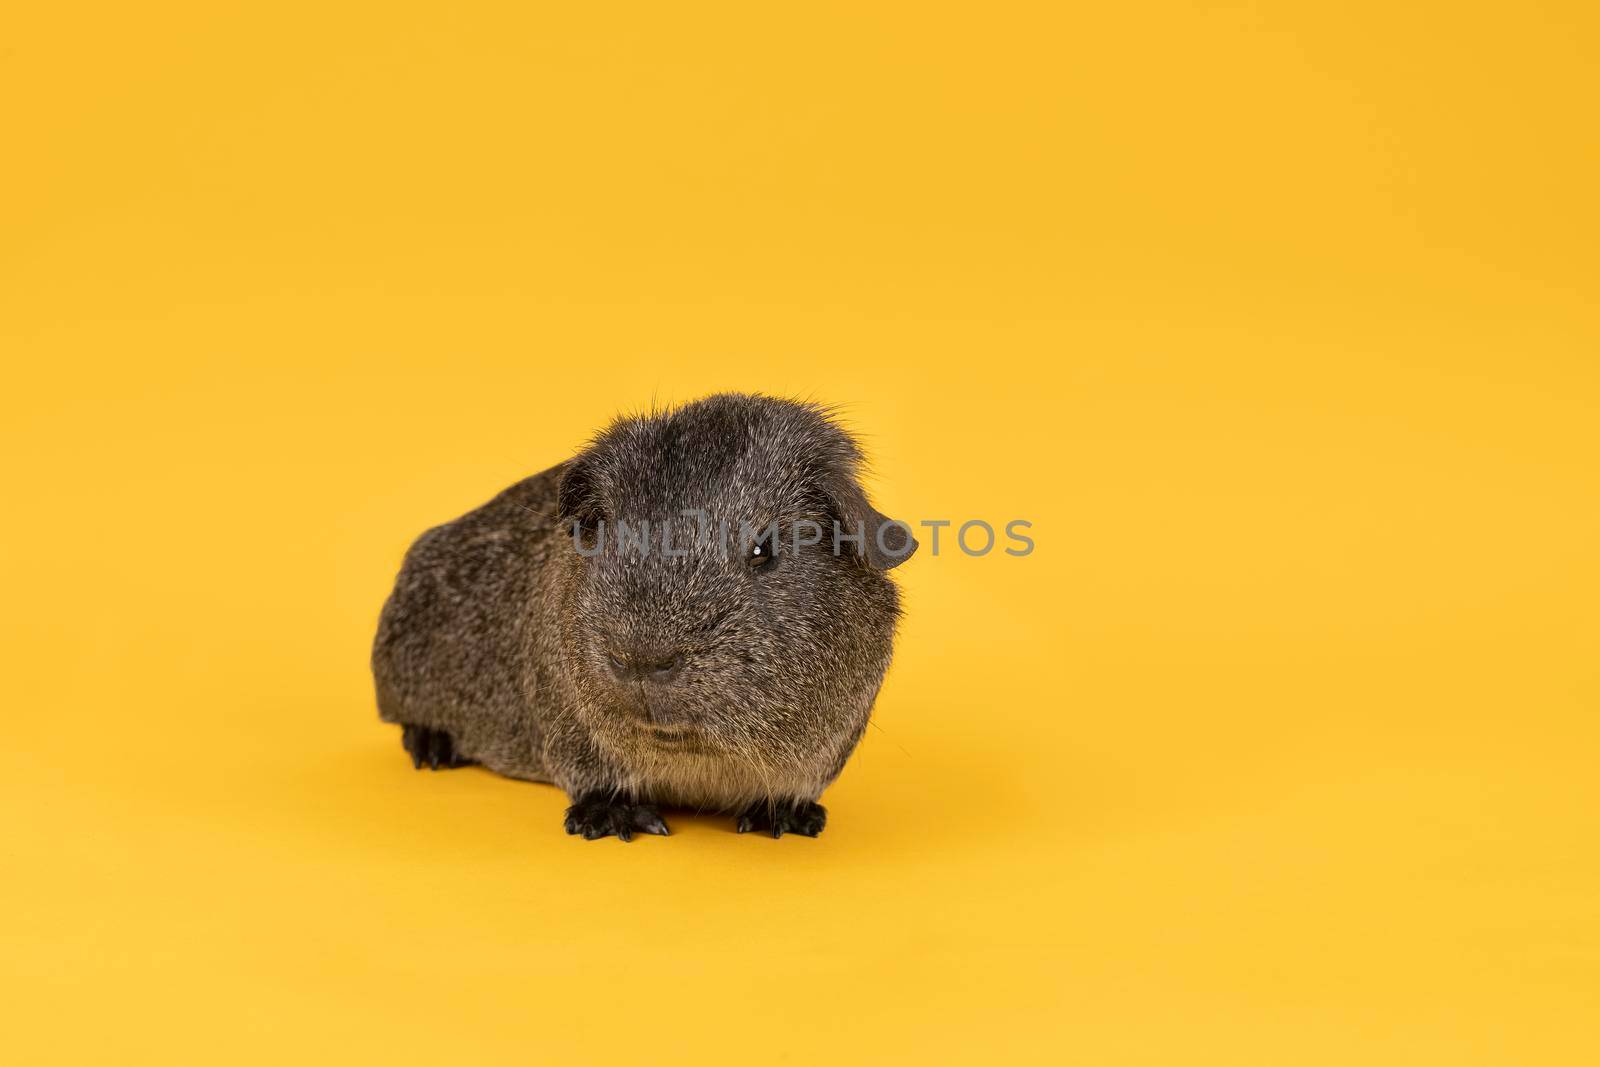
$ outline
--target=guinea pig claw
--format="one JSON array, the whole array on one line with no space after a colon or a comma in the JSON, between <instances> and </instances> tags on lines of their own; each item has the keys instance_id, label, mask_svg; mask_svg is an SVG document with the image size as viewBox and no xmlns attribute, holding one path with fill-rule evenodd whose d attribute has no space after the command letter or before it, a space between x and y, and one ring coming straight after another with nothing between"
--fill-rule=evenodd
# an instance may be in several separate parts
<instances>
[{"instance_id":1,"label":"guinea pig claw","mask_svg":"<svg viewBox=\"0 0 1600 1067\"><path fill-rule=\"evenodd\" d=\"M594 793L578 798L567 810L564 826L568 834L581 835L588 841L612 835L625 842L631 841L636 831L665 836L670 833L654 804L642 803L607 793Z\"/></svg>"},{"instance_id":2,"label":"guinea pig claw","mask_svg":"<svg viewBox=\"0 0 1600 1067\"><path fill-rule=\"evenodd\" d=\"M469 765L472 761L462 757L457 753L453 738L447 731L412 725L403 725L402 743L412 760L415 769L420 770L425 764L432 770L456 768Z\"/></svg>"},{"instance_id":3,"label":"guinea pig claw","mask_svg":"<svg viewBox=\"0 0 1600 1067\"><path fill-rule=\"evenodd\" d=\"M767 830L775 840L789 833L815 838L824 827L826 820L826 809L814 802L802 800L785 800L776 802L760 801L752 804L741 813L736 826L737 833L745 833L758 830Z\"/></svg>"}]
</instances>

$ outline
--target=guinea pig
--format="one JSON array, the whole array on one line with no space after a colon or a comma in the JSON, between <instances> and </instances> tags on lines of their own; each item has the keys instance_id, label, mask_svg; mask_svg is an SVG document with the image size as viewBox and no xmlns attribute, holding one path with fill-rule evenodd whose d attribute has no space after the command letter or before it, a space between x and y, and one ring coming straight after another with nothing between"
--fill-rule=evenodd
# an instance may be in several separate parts
<instances>
[{"instance_id":1,"label":"guinea pig","mask_svg":"<svg viewBox=\"0 0 1600 1067\"><path fill-rule=\"evenodd\" d=\"M827 819L818 797L839 774L864 730L890 660L901 603L888 572L918 547L909 527L874 511L857 478L863 455L855 440L819 405L748 394L719 394L670 410L619 418L566 463L521 481L466 515L425 532L410 548L380 618L372 659L380 718L402 727L402 742L417 768L444 769L476 764L509 777L554 783L570 796L564 829L587 839L668 833L663 806L733 813L737 830L817 836Z\"/></svg>"}]
</instances>

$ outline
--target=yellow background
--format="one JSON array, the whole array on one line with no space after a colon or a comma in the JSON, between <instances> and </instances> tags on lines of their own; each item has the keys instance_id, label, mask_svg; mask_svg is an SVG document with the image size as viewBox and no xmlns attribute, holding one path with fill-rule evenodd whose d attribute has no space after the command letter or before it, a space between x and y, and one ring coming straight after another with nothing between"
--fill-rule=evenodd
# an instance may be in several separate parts
<instances>
[{"instance_id":1,"label":"yellow background","mask_svg":"<svg viewBox=\"0 0 1600 1067\"><path fill-rule=\"evenodd\" d=\"M1600 790L1595 783L1600 429L1595 18L1590 4L1106 4L1100 5L13 4L0 27L5 631L0 1007L9 1061L698 1063L1581 1064L1600 1056ZM922 554L900 572L910 612L870 736L826 800L833 820L819 841L736 836L725 819L676 816L673 838L586 843L561 833L562 795L480 772L417 775L374 710L366 659L376 613L410 538L568 453L618 409L744 387L842 402L874 455L877 502L904 518L1032 519L1039 548L1029 559Z\"/></svg>"}]
</instances>

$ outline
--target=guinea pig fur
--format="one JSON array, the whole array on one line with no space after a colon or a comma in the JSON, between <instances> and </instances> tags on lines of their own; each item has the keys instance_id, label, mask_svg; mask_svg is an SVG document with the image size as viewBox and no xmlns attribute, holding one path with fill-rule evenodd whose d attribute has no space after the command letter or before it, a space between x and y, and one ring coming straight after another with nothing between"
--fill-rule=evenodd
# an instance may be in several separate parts
<instances>
[{"instance_id":1,"label":"guinea pig fur","mask_svg":"<svg viewBox=\"0 0 1600 1067\"><path fill-rule=\"evenodd\" d=\"M399 726L415 766L442 769L477 764L509 777L555 783L571 797L564 828L586 838L667 832L662 806L731 812L739 829L816 836L827 818L818 796L840 771L864 730L889 662L900 605L888 572L917 549L909 528L874 511L858 482L861 449L822 406L756 395L719 394L671 410L619 418L570 461L521 481L455 521L428 530L410 547L381 616L372 657L380 717Z\"/></svg>"}]
</instances>

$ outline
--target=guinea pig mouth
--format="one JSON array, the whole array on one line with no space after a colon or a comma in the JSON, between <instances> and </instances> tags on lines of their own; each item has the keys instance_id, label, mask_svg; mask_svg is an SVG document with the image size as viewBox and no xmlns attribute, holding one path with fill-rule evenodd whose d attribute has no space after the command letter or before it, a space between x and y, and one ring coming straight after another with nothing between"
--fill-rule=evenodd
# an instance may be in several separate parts
<instances>
[{"instance_id":1,"label":"guinea pig mouth","mask_svg":"<svg viewBox=\"0 0 1600 1067\"><path fill-rule=\"evenodd\" d=\"M651 723L645 725L641 731L647 743L654 747L675 752L709 752L706 736L698 728L685 724L662 725Z\"/></svg>"},{"instance_id":2,"label":"guinea pig mouth","mask_svg":"<svg viewBox=\"0 0 1600 1067\"><path fill-rule=\"evenodd\" d=\"M664 731L666 735L680 733L690 730L694 723L674 695L648 683L635 683L621 688L619 693L621 709L626 716L632 718L649 731Z\"/></svg>"}]
</instances>

